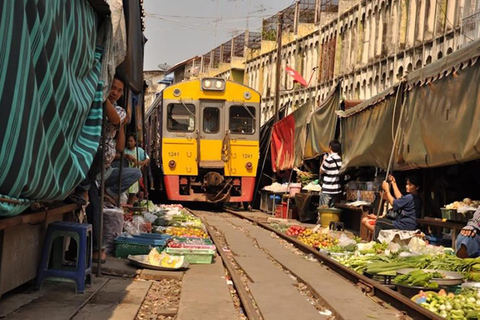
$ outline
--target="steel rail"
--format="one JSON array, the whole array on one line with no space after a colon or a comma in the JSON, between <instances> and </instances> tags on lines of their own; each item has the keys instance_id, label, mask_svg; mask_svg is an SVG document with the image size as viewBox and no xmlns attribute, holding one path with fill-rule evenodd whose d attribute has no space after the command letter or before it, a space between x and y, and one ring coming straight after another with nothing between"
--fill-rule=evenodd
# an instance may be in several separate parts
<instances>
[{"instance_id":1,"label":"steel rail","mask_svg":"<svg viewBox=\"0 0 480 320\"><path fill-rule=\"evenodd\" d=\"M238 212L228 209L223 209L227 212L240 218L245 219L255 224L276 234L283 239L291 243L304 252L311 254L324 265L348 280L356 284L361 284L369 288L372 291L369 293L384 301L400 311L404 311L409 316L416 320L424 319L428 320L432 319L437 320L445 319L438 315L424 308L397 292L371 279L348 268L331 258L326 254L318 251L312 247L308 246L294 238L278 231L268 225L253 218L244 215Z\"/></svg>"}]
</instances>

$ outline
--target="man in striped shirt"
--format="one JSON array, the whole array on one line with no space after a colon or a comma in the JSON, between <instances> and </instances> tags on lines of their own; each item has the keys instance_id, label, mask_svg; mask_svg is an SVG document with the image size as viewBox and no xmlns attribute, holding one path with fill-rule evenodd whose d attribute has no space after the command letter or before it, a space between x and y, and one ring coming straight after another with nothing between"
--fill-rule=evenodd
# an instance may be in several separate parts
<instances>
[{"instance_id":1,"label":"man in striped shirt","mask_svg":"<svg viewBox=\"0 0 480 320\"><path fill-rule=\"evenodd\" d=\"M342 187L340 181L340 176L339 171L342 165L342 160L339 154L341 153L341 143L337 140L333 140L329 142L329 149L328 154L325 154L323 158L322 164L320 169L320 173L323 178L322 189L322 193L320 197L320 205L328 205L330 208L336 202L337 198L341 195L342 191Z\"/></svg>"}]
</instances>

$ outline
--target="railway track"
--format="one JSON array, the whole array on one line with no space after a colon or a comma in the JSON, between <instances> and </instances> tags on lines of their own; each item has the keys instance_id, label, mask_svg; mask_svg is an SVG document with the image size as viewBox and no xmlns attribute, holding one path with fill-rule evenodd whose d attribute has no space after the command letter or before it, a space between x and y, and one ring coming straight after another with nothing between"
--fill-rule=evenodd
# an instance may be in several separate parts
<instances>
[{"instance_id":1,"label":"railway track","mask_svg":"<svg viewBox=\"0 0 480 320\"><path fill-rule=\"evenodd\" d=\"M197 210L191 210L194 214L202 218L215 244L233 282L245 313L248 319L290 319L293 315L300 319L443 319L393 290L338 263L327 255L307 246L293 238L277 231L266 224L266 219L249 212L226 210L220 213ZM272 299L278 303L269 303ZM264 297L270 293L270 297Z\"/></svg>"}]
</instances>

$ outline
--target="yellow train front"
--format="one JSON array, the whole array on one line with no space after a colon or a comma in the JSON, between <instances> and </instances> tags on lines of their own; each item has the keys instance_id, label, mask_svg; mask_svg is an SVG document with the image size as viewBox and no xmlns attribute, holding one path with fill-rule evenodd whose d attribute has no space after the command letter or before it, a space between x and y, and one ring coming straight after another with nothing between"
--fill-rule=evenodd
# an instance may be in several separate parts
<instances>
[{"instance_id":1,"label":"yellow train front","mask_svg":"<svg viewBox=\"0 0 480 320\"><path fill-rule=\"evenodd\" d=\"M162 98L160 115L162 138L161 147L164 187L168 200L211 202L252 202L259 155L259 116L260 94L249 87L227 80L216 78L205 78L179 83L164 89Z\"/></svg>"}]
</instances>

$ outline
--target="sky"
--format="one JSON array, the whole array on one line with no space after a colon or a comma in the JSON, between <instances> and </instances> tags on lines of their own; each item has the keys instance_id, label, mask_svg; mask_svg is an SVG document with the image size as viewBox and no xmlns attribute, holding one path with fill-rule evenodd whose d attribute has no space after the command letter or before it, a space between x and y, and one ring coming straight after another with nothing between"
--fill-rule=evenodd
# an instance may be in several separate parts
<instances>
[{"instance_id":1,"label":"sky","mask_svg":"<svg viewBox=\"0 0 480 320\"><path fill-rule=\"evenodd\" d=\"M259 31L261 26L262 18L268 18L292 4L295 0L153 0L144 0L144 6L146 14L146 24L145 35L148 40L145 46L145 53L144 70L157 70L159 64L167 64L171 66L186 59L209 52L214 48L246 30L247 22L249 31Z\"/></svg>"}]
</instances>

